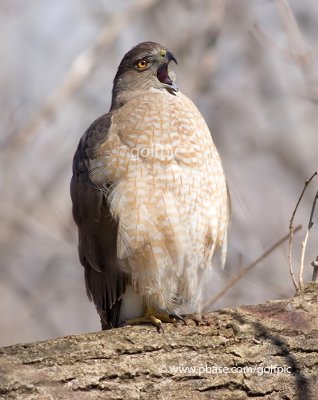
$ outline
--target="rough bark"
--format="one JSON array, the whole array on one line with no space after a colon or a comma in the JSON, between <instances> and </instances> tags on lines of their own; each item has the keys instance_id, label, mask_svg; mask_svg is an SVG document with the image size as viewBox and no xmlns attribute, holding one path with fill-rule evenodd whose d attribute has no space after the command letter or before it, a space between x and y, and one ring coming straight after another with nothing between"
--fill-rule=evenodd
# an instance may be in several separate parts
<instances>
[{"instance_id":1,"label":"rough bark","mask_svg":"<svg viewBox=\"0 0 318 400\"><path fill-rule=\"evenodd\" d=\"M0 349L0 399L42 400L59 399L224 399L230 400L251 398L256 399L318 399L318 284L310 283L303 293L290 300L272 301L262 305L241 307L213 312L205 316L198 326L194 323L170 325L166 324L164 333L158 334L152 326L128 326L113 330L76 336L69 336L36 343L20 344ZM252 367L255 371L240 371L244 367ZM274 365L283 369L274 371ZM218 369L226 366L229 371ZM178 370L181 366L189 369Z\"/></svg>"}]
</instances>

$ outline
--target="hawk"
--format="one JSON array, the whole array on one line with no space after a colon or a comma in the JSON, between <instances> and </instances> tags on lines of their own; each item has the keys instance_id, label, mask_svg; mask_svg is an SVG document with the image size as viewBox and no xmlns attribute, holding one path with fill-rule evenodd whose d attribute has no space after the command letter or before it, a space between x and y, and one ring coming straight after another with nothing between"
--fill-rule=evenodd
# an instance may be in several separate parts
<instances>
[{"instance_id":1,"label":"hawk","mask_svg":"<svg viewBox=\"0 0 318 400\"><path fill-rule=\"evenodd\" d=\"M73 205L73 217L78 227L80 263L84 266L87 295L94 302L101 319L102 329L108 329L126 323L150 322L161 331L163 322L173 322L182 315L201 312L205 301L210 297L214 268L224 265L227 246L227 230L229 218L229 205L226 181L219 155L203 117L190 99L180 92L168 69L170 61L177 62L175 56L165 47L155 42L143 42L134 47L123 57L113 83L111 109L92 123L80 140L73 162L73 174L71 182L71 194Z\"/></svg>"}]
</instances>

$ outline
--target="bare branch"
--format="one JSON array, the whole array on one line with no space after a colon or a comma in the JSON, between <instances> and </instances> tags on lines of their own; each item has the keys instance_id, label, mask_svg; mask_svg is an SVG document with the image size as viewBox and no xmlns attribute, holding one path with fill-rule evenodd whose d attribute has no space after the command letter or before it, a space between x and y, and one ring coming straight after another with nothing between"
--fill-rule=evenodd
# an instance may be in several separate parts
<instances>
[{"instance_id":1,"label":"bare branch","mask_svg":"<svg viewBox=\"0 0 318 400\"><path fill-rule=\"evenodd\" d=\"M292 251L293 239L293 235L295 231L293 224L295 216L296 213L299 205L308 186L311 181L317 174L317 172L315 172L309 179L305 181L305 185L298 200L294 210L291 217L289 227L289 251L288 255L289 267L289 271L294 285L297 291L299 289L299 285L296 281L294 275L292 261Z\"/></svg>"},{"instance_id":2,"label":"bare branch","mask_svg":"<svg viewBox=\"0 0 318 400\"><path fill-rule=\"evenodd\" d=\"M254 35L257 40L265 46L270 46L274 48L281 53L287 54L284 48L278 43L263 31L263 30L259 25L255 23L252 27L250 32Z\"/></svg>"},{"instance_id":3,"label":"bare branch","mask_svg":"<svg viewBox=\"0 0 318 400\"><path fill-rule=\"evenodd\" d=\"M95 66L98 58L101 51L108 47L115 41L122 31L124 27L133 16L144 12L156 4L160 0L141 0L133 2L133 6L113 19L100 33L93 44L78 55L75 59L69 70L60 85L50 97L46 101L42 107L33 117L25 127L14 138L12 144L12 148L18 151L22 149L25 145L37 132L43 123L54 115L63 102L75 92L84 82Z\"/></svg>"},{"instance_id":4,"label":"bare branch","mask_svg":"<svg viewBox=\"0 0 318 400\"><path fill-rule=\"evenodd\" d=\"M252 34L264 45L273 48L298 67L302 74L308 93L311 94L312 90L312 82L314 78L314 59L317 54L316 48L308 46L305 41L300 30L293 12L287 0L276 0L276 2L280 15L288 44L288 46L283 46L278 43L268 35L256 24L252 27Z\"/></svg>"},{"instance_id":5,"label":"bare branch","mask_svg":"<svg viewBox=\"0 0 318 400\"><path fill-rule=\"evenodd\" d=\"M310 231L314 223L313 222L313 218L318 197L318 192L317 190L313 203L310 216L308 225L305 238L303 242L302 243L302 248L301 261L299 275L299 280L300 286L303 290L304 285L303 281L304 261L307 244ZM313 277L314 279L315 271L315 265L313 265L314 267L314 272Z\"/></svg>"},{"instance_id":6,"label":"bare branch","mask_svg":"<svg viewBox=\"0 0 318 400\"><path fill-rule=\"evenodd\" d=\"M213 304L220 298L231 288L245 275L250 271L258 264L262 261L281 245L283 243L289 238L289 234L287 234L279 240L266 251L263 254L250 264L241 270L226 286L211 299L205 308L209 307ZM300 230L303 226L299 225L294 229L294 233Z\"/></svg>"}]
</instances>

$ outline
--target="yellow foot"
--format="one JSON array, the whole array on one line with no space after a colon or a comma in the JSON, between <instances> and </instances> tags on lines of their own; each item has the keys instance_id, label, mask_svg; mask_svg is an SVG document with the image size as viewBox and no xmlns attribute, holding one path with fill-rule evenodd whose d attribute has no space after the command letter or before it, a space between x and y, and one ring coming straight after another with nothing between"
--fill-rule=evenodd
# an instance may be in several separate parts
<instances>
[{"instance_id":1,"label":"yellow foot","mask_svg":"<svg viewBox=\"0 0 318 400\"><path fill-rule=\"evenodd\" d=\"M170 323L174 323L178 320L185 322L183 318L175 314L170 314L162 312L158 312L152 309L148 308L143 316L138 318L133 319L126 321L127 324L132 325L143 323L150 323L156 327L158 332L164 332L163 326L163 322Z\"/></svg>"}]
</instances>

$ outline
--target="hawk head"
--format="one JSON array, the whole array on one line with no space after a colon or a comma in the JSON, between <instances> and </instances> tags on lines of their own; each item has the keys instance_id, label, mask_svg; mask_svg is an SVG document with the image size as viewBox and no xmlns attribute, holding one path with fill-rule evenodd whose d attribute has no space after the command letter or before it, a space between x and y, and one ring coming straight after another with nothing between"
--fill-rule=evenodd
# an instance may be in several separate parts
<instances>
[{"instance_id":1,"label":"hawk head","mask_svg":"<svg viewBox=\"0 0 318 400\"><path fill-rule=\"evenodd\" d=\"M123 104L123 98L129 93L152 88L157 89L166 89L172 94L178 91L177 85L169 75L168 68L170 61L178 62L173 54L166 47L154 42L144 42L137 45L125 54L118 68L117 74L114 79L112 109Z\"/></svg>"}]
</instances>

